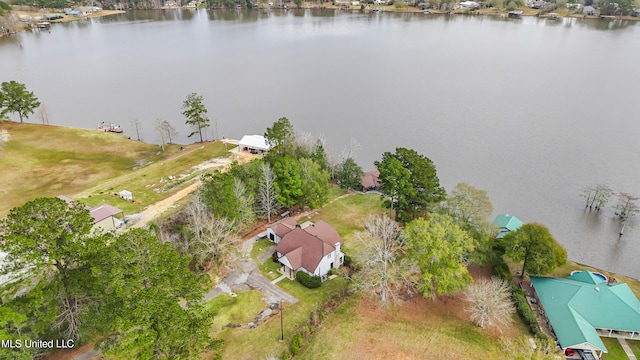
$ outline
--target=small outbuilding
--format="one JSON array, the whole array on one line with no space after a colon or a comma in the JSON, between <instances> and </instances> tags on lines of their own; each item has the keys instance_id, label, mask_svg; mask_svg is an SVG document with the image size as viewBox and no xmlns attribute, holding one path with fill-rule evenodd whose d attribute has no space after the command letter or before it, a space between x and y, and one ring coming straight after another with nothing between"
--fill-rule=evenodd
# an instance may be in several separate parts
<instances>
[{"instance_id":1,"label":"small outbuilding","mask_svg":"<svg viewBox=\"0 0 640 360\"><path fill-rule=\"evenodd\" d=\"M131 192L127 190L123 190L119 192L119 196L123 199L127 201L133 201L133 199L132 192Z\"/></svg>"},{"instance_id":2,"label":"small outbuilding","mask_svg":"<svg viewBox=\"0 0 640 360\"><path fill-rule=\"evenodd\" d=\"M263 135L244 135L238 143L238 147L243 151L247 151L255 154L259 154L268 151L271 147Z\"/></svg>"},{"instance_id":3,"label":"small outbuilding","mask_svg":"<svg viewBox=\"0 0 640 360\"><path fill-rule=\"evenodd\" d=\"M598 11L592 6L585 6L583 10L583 15L592 15L590 16L596 15L596 11Z\"/></svg>"}]
</instances>

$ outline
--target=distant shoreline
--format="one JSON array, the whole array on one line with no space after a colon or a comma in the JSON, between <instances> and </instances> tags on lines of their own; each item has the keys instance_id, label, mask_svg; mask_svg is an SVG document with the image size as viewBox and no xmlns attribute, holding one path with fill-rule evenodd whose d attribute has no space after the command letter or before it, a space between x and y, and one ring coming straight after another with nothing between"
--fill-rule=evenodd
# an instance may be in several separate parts
<instances>
[{"instance_id":1,"label":"distant shoreline","mask_svg":"<svg viewBox=\"0 0 640 360\"><path fill-rule=\"evenodd\" d=\"M363 9L360 5L340 5L329 2L325 2L320 5L316 3L306 3L299 9L347 11L378 12L409 13L423 13L424 10L411 6L397 8L393 5L378 5L366 4ZM575 13L570 13L568 8L559 8L549 12L543 12L540 10L523 7L514 10L523 10L522 17L536 17L554 20L560 20L564 18L640 21L640 17L627 16L587 15ZM474 10L462 7L454 10L439 10L429 9L431 15L454 15L489 16L508 17L509 10L505 9L490 8L476 9ZM103 10L98 12L88 14L85 16L65 16L64 18L55 20L49 20L50 23L60 23L77 21L88 18L95 18L125 13L128 11L122 10ZM42 16L46 10L46 14L62 14L52 9L35 9L31 7L23 6L15 6L13 11L17 16L26 15L35 18ZM183 7L172 6L155 9L144 9L147 10L164 10L187 9L198 10L202 9L207 10L235 10L233 9L214 8L210 9L205 8ZM298 8L283 8L266 5L262 5L257 10L294 10ZM27 27L23 27L17 31L30 29Z\"/></svg>"}]
</instances>

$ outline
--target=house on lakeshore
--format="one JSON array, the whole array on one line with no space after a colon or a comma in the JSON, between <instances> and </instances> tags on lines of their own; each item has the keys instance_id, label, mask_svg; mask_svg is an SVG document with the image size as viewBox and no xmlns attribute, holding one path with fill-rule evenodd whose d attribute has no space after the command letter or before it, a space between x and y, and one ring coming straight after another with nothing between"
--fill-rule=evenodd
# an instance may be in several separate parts
<instances>
[{"instance_id":1,"label":"house on lakeshore","mask_svg":"<svg viewBox=\"0 0 640 360\"><path fill-rule=\"evenodd\" d=\"M627 284L617 282L613 279L606 280L598 274L586 270L575 273L567 278L555 278L531 276L531 283L538 301L541 306L548 321L551 326L559 344L564 351L569 348L575 350L589 350L595 353L600 357L608 351L600 337L621 337L629 339L640 339L640 302L631 290Z\"/></svg>"},{"instance_id":2,"label":"house on lakeshore","mask_svg":"<svg viewBox=\"0 0 640 360\"><path fill-rule=\"evenodd\" d=\"M280 265L280 271L290 279L294 279L297 272L302 271L313 276L318 276L325 281L329 270L339 268L344 262L344 254L341 249L342 240L334 227L322 220L315 223L308 221L302 224L297 224L293 218L286 218L267 227L267 236L277 243L275 250Z\"/></svg>"},{"instance_id":3,"label":"house on lakeshore","mask_svg":"<svg viewBox=\"0 0 640 360\"><path fill-rule=\"evenodd\" d=\"M361 178L362 191L364 192L368 191L379 190L380 186L379 178L380 172L377 170L371 170L373 171L366 172Z\"/></svg>"},{"instance_id":4,"label":"house on lakeshore","mask_svg":"<svg viewBox=\"0 0 640 360\"><path fill-rule=\"evenodd\" d=\"M582 11L583 15L587 15L591 16L596 15L597 11L593 6L585 6Z\"/></svg>"},{"instance_id":5,"label":"house on lakeshore","mask_svg":"<svg viewBox=\"0 0 640 360\"><path fill-rule=\"evenodd\" d=\"M522 226L523 222L516 217L512 215L506 214L499 214L494 221L494 225L498 227L499 232L496 236L497 239L501 239L510 232L516 230Z\"/></svg>"},{"instance_id":6,"label":"house on lakeshore","mask_svg":"<svg viewBox=\"0 0 640 360\"><path fill-rule=\"evenodd\" d=\"M92 230L98 230L101 232L107 232L114 231L119 228L124 224L124 211L108 204L104 204L93 208L88 206L84 207L89 211L91 216L94 220L94 224ZM74 200L64 195L60 195L56 197L63 200L70 205Z\"/></svg>"},{"instance_id":7,"label":"house on lakeshore","mask_svg":"<svg viewBox=\"0 0 640 360\"><path fill-rule=\"evenodd\" d=\"M244 135L238 143L238 147L243 151L247 151L254 154L260 154L269 150L271 147L264 137L265 136L259 135Z\"/></svg>"}]
</instances>

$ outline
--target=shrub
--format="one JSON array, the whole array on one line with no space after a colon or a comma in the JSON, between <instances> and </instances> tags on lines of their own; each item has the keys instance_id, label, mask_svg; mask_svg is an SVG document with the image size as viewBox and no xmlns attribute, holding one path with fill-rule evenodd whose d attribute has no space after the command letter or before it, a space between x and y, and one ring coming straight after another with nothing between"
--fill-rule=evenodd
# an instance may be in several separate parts
<instances>
[{"instance_id":1,"label":"shrub","mask_svg":"<svg viewBox=\"0 0 640 360\"><path fill-rule=\"evenodd\" d=\"M299 351L303 341L303 337L301 333L298 333L293 339L290 347L291 353L291 354L295 356Z\"/></svg>"},{"instance_id":2,"label":"shrub","mask_svg":"<svg viewBox=\"0 0 640 360\"><path fill-rule=\"evenodd\" d=\"M317 276L312 276L302 271L298 271L296 274L296 280L304 286L310 289L317 288L321 286L321 278Z\"/></svg>"},{"instance_id":3,"label":"shrub","mask_svg":"<svg viewBox=\"0 0 640 360\"><path fill-rule=\"evenodd\" d=\"M511 289L512 295L512 299L521 318L526 322L529 327L530 331L534 335L538 333L538 326L536 317L529 306L528 301L526 298L526 293L521 289L516 286L511 285Z\"/></svg>"},{"instance_id":4,"label":"shrub","mask_svg":"<svg viewBox=\"0 0 640 360\"><path fill-rule=\"evenodd\" d=\"M508 282L512 282L511 281L513 277L508 266L504 261L502 257L496 255L492 260L493 271L495 276L499 278Z\"/></svg>"}]
</instances>

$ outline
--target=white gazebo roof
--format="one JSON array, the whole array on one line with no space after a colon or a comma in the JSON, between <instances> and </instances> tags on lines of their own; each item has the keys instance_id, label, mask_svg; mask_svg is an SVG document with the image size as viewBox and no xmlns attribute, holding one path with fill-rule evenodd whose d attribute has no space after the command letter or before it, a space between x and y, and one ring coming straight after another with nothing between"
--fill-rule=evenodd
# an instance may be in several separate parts
<instances>
[{"instance_id":1,"label":"white gazebo roof","mask_svg":"<svg viewBox=\"0 0 640 360\"><path fill-rule=\"evenodd\" d=\"M245 147L260 150L266 151L270 149L270 147L263 135L244 135L237 145L241 148Z\"/></svg>"}]
</instances>

